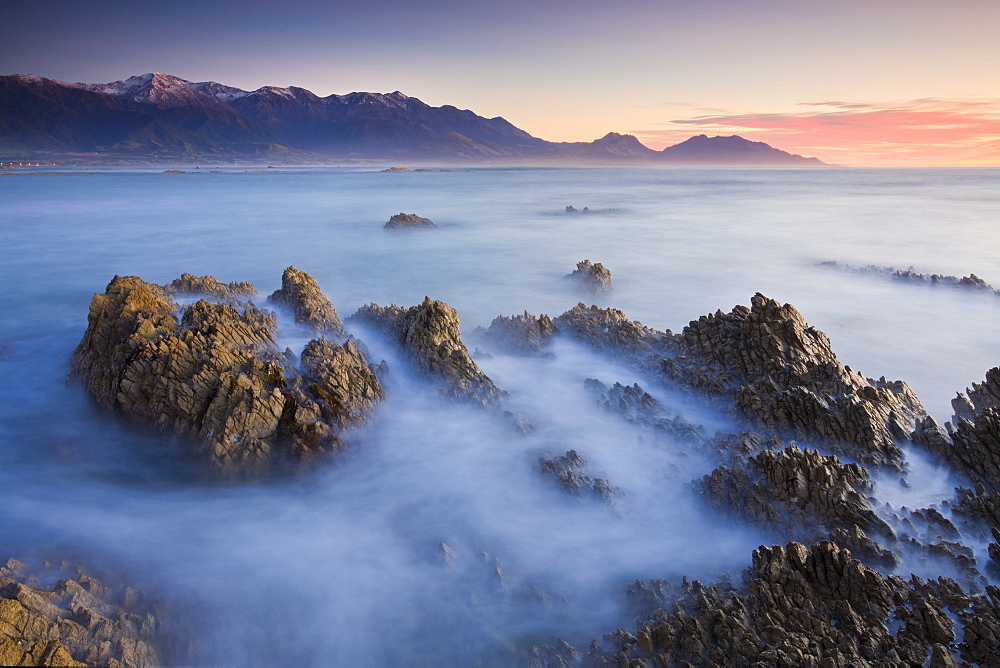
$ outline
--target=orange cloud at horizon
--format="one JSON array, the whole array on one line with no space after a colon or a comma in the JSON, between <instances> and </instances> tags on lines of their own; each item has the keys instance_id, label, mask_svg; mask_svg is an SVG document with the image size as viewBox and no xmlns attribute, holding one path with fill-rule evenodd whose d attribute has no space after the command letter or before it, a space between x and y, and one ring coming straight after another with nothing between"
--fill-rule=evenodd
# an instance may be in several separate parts
<instances>
[{"instance_id":1,"label":"orange cloud at horizon","mask_svg":"<svg viewBox=\"0 0 1000 668\"><path fill-rule=\"evenodd\" d=\"M788 152L817 157L825 162L860 167L1000 166L1000 100L948 100L927 98L896 105L841 102L837 101L801 103L810 111L766 114L728 114L708 115L672 121L660 129L633 131L640 140L654 148L660 148L682 141L693 134L738 134L748 139L762 141Z\"/></svg>"}]
</instances>

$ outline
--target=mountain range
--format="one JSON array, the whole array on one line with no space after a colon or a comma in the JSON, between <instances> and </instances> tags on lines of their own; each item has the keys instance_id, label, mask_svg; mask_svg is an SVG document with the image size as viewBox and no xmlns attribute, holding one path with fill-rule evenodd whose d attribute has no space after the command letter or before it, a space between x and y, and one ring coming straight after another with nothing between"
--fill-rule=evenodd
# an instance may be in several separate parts
<instances>
[{"instance_id":1,"label":"mountain range","mask_svg":"<svg viewBox=\"0 0 1000 668\"><path fill-rule=\"evenodd\" d=\"M94 159L141 159L167 161L172 159L237 160L263 159L288 163L366 160L415 160L440 163L702 165L747 166L823 166L818 159L799 156L737 136L717 137L699 135L658 152L645 146L634 136L610 133L592 142L550 142L533 136L500 117L488 118L448 105L434 107L398 91L385 94L361 92L320 97L303 88L266 86L250 92L215 82L191 82L165 73L149 73L106 84L68 83L28 74L0 75L0 155Z\"/></svg>"}]
</instances>

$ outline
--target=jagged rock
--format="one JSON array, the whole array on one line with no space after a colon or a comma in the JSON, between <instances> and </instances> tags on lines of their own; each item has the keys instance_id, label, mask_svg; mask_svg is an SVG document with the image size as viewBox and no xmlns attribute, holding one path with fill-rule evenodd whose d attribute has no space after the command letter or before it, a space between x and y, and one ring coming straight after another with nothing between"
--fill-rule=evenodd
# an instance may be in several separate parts
<instances>
[{"instance_id":1,"label":"jagged rock","mask_svg":"<svg viewBox=\"0 0 1000 668\"><path fill-rule=\"evenodd\" d=\"M95 665L154 666L164 664L164 658L157 646L160 623L143 602L140 594L132 588L112 589L79 568L64 564L62 568L45 569L45 580L55 582L50 586L42 586L23 564L12 559L0 567L0 665L77 666Z\"/></svg>"},{"instance_id":2,"label":"jagged rock","mask_svg":"<svg viewBox=\"0 0 1000 668\"><path fill-rule=\"evenodd\" d=\"M581 301L574 307L556 318L554 323L558 330L596 349L610 352L616 356L623 357L628 361L644 360L645 356L654 353L663 353L669 349L674 337L669 331L665 333L645 326L637 321L630 321L621 310L610 308L606 309L595 306L587 306Z\"/></svg>"},{"instance_id":3,"label":"jagged rock","mask_svg":"<svg viewBox=\"0 0 1000 668\"><path fill-rule=\"evenodd\" d=\"M400 213L392 216L384 226L387 229L410 229L433 228L438 226L430 220L411 213Z\"/></svg>"},{"instance_id":4,"label":"jagged rock","mask_svg":"<svg viewBox=\"0 0 1000 668\"><path fill-rule=\"evenodd\" d=\"M637 383L627 387L616 382L611 388L596 379L585 379L585 386L592 395L597 403L609 411L619 414L628 422L649 426L672 440L690 445L699 444L705 440L704 428L688 423L680 414L670 411L663 404L647 393Z\"/></svg>"},{"instance_id":5,"label":"jagged rock","mask_svg":"<svg viewBox=\"0 0 1000 668\"><path fill-rule=\"evenodd\" d=\"M539 458L538 464L542 473L551 478L561 487L573 494L582 496L589 495L613 503L622 496L620 491L602 478L594 478L587 474L587 461L574 450L569 450L563 455L549 459Z\"/></svg>"},{"instance_id":6,"label":"jagged rock","mask_svg":"<svg viewBox=\"0 0 1000 668\"><path fill-rule=\"evenodd\" d=\"M365 421L372 410L385 396L381 383L354 341L349 340L337 346L324 338L308 342L301 355L301 372L309 382L308 389L321 406L324 422L345 427Z\"/></svg>"},{"instance_id":7,"label":"jagged rock","mask_svg":"<svg viewBox=\"0 0 1000 668\"><path fill-rule=\"evenodd\" d=\"M179 294L204 294L213 296L223 300L235 300L240 301L250 299L256 296L257 292L252 284L248 282L232 282L225 284L210 276L197 277L184 272L181 277L164 286L164 291L168 294L174 295Z\"/></svg>"},{"instance_id":8,"label":"jagged rock","mask_svg":"<svg viewBox=\"0 0 1000 668\"><path fill-rule=\"evenodd\" d=\"M350 318L378 329L400 346L415 365L428 377L446 383L443 392L452 397L470 399L484 405L494 405L506 396L471 358L461 338L457 312L443 302L426 297L422 304L406 309L393 305L385 307L369 304L361 308Z\"/></svg>"},{"instance_id":9,"label":"jagged rock","mask_svg":"<svg viewBox=\"0 0 1000 668\"><path fill-rule=\"evenodd\" d=\"M912 266L906 269L891 267L871 265L860 267L833 261L825 261L818 264L823 266L847 270L856 273L882 274L898 280L916 283L928 284L934 286L945 285L953 287L971 289L996 294L1000 293L982 279L974 274L964 277L934 274L926 274L918 272Z\"/></svg>"},{"instance_id":10,"label":"jagged rock","mask_svg":"<svg viewBox=\"0 0 1000 668\"><path fill-rule=\"evenodd\" d=\"M184 307L179 321L177 306L163 289L134 277L114 277L104 294L95 295L90 307L89 326L71 360L71 377L82 380L89 394L104 407L147 420L162 430L194 437L208 451L213 462L222 469L245 468L285 454L303 455L340 449L344 443L330 431L330 424L341 425L354 421L357 412L371 401L370 382L357 380L340 367L367 366L354 346L339 349L349 360L337 358L324 367L313 354L308 373L320 374L316 381L345 384L312 396L296 377L286 378L282 365L287 361L274 348L275 316L248 303L213 304L203 300ZM315 402L320 399L333 402L323 413ZM355 398L344 393L357 390L363 394Z\"/></svg>"},{"instance_id":11,"label":"jagged rock","mask_svg":"<svg viewBox=\"0 0 1000 668\"><path fill-rule=\"evenodd\" d=\"M861 493L871 491L871 481L866 471L857 464L843 464L835 455L825 456L808 448L803 451L794 444L779 452L764 450L748 460L747 472L721 465L695 486L713 508L727 514L734 514L760 526L791 533L818 529L823 526L849 529L855 525L883 536L894 537L892 529L872 511L866 497Z\"/></svg>"},{"instance_id":12,"label":"jagged rock","mask_svg":"<svg viewBox=\"0 0 1000 668\"><path fill-rule=\"evenodd\" d=\"M269 301L286 307L292 311L297 322L309 325L321 332L328 332L337 336L344 336L343 325L333 305L320 289L315 279L308 274L290 266L282 274L282 288L276 291L269 297Z\"/></svg>"},{"instance_id":13,"label":"jagged rock","mask_svg":"<svg viewBox=\"0 0 1000 668\"><path fill-rule=\"evenodd\" d=\"M969 598L957 584L946 578L926 582L915 578L908 583L894 576L886 578L852 558L849 552L828 541L806 546L793 542L785 546L761 547L755 552L742 590L687 581L671 608L658 611L634 635L620 630L606 637L607 650L592 644L587 660L598 666L753 665L784 666L819 665L923 665L936 646L941 661L956 660L948 645L955 640L952 622L945 612L945 606L964 620L971 619ZM984 657L997 641L989 635L997 613L985 597L973 598L973 609L984 610L983 620L971 626L982 634L971 637L969 622L966 626L961 658ZM885 624L890 615L899 621L898 630L891 634Z\"/></svg>"},{"instance_id":14,"label":"jagged rock","mask_svg":"<svg viewBox=\"0 0 1000 668\"><path fill-rule=\"evenodd\" d=\"M592 264L590 260L586 259L577 263L576 268L572 273L567 275L568 278L576 282L582 289L591 294L598 295L612 291L611 272L601 263Z\"/></svg>"},{"instance_id":15,"label":"jagged rock","mask_svg":"<svg viewBox=\"0 0 1000 668\"><path fill-rule=\"evenodd\" d=\"M746 467L750 458L757 453L764 449L776 449L782 446L781 440L775 436L765 436L748 430L737 433L718 433L706 442L706 450L714 455L715 459L727 465L741 469Z\"/></svg>"},{"instance_id":16,"label":"jagged rock","mask_svg":"<svg viewBox=\"0 0 1000 668\"><path fill-rule=\"evenodd\" d=\"M913 440L935 454L950 467L968 478L975 484L981 484L992 490L1000 490L1000 366L987 372L985 382L975 383L964 394L960 393L951 401L955 414L950 422L945 425L946 431L942 431L931 418L926 418L917 425L912 435Z\"/></svg>"},{"instance_id":17,"label":"jagged rock","mask_svg":"<svg viewBox=\"0 0 1000 668\"><path fill-rule=\"evenodd\" d=\"M895 442L907 438L926 414L912 390L902 381L871 380L839 364L825 334L808 325L792 305L782 305L758 293L752 298L752 308L737 306L728 315L718 312L690 323L680 335L682 354L661 362L661 369L667 378L697 388L705 386L705 377L712 378L715 390L731 395L739 412L755 423L793 437L829 445L858 460L879 465L901 466L902 454Z\"/></svg>"},{"instance_id":18,"label":"jagged rock","mask_svg":"<svg viewBox=\"0 0 1000 668\"><path fill-rule=\"evenodd\" d=\"M581 658L578 651L562 639L557 639L554 646L533 646L528 651L528 667L533 668L573 668L578 666Z\"/></svg>"},{"instance_id":19,"label":"jagged rock","mask_svg":"<svg viewBox=\"0 0 1000 668\"><path fill-rule=\"evenodd\" d=\"M487 329L479 331L482 340L499 351L517 354L537 354L547 347L552 337L557 330L549 315L534 316L525 311L523 315L497 316Z\"/></svg>"},{"instance_id":20,"label":"jagged rock","mask_svg":"<svg viewBox=\"0 0 1000 668\"><path fill-rule=\"evenodd\" d=\"M899 566L899 559L895 553L869 538L859 526L855 525L850 529L837 528L830 532L830 540L843 548L849 550L852 555L867 565L891 571Z\"/></svg>"}]
</instances>

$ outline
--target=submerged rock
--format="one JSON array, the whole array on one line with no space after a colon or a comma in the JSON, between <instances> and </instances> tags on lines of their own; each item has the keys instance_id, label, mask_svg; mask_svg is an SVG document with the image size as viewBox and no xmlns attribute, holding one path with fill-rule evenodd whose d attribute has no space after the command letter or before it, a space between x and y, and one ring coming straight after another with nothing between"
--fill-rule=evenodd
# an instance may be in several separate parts
<instances>
[{"instance_id":1,"label":"submerged rock","mask_svg":"<svg viewBox=\"0 0 1000 668\"><path fill-rule=\"evenodd\" d=\"M438 226L427 218L421 217L411 213L400 213L392 216L384 226L385 229L412 229L433 228Z\"/></svg>"},{"instance_id":2,"label":"submerged rock","mask_svg":"<svg viewBox=\"0 0 1000 668\"><path fill-rule=\"evenodd\" d=\"M344 336L343 325L333 305L320 289L315 279L308 274L290 266L282 274L282 288L271 294L268 301L287 307L293 312L296 321L310 326L320 332L328 332L337 336Z\"/></svg>"},{"instance_id":3,"label":"submerged rock","mask_svg":"<svg viewBox=\"0 0 1000 668\"><path fill-rule=\"evenodd\" d=\"M382 389L367 376L367 364L355 346L322 348L332 356L323 364L312 358L304 375L317 374L309 385L293 372L286 378L286 359L275 350L275 316L248 303L215 304L202 300L181 309L163 289L134 277L114 277L104 294L95 295L90 307L88 328L71 359L71 377L82 381L91 397L104 407L151 422L162 430L193 437L206 449L214 463L222 469L246 468L276 457L338 450L344 443L329 429L356 421L358 413L368 409ZM359 368L357 373L345 372L345 368Z\"/></svg>"},{"instance_id":4,"label":"submerged rock","mask_svg":"<svg viewBox=\"0 0 1000 668\"><path fill-rule=\"evenodd\" d=\"M567 275L568 278L576 282L582 289L591 294L596 295L607 293L612 290L611 274L610 270L600 263L592 264L590 260L586 259L577 263L576 268L571 274Z\"/></svg>"},{"instance_id":5,"label":"submerged rock","mask_svg":"<svg viewBox=\"0 0 1000 668\"><path fill-rule=\"evenodd\" d=\"M22 563L12 559L0 566L0 666L84 666L89 665L150 666L165 665L165 658L158 644L161 625L136 590L129 588L113 588L90 576L80 567L67 564L33 573ZM42 586L36 575L55 583Z\"/></svg>"},{"instance_id":6,"label":"submerged rock","mask_svg":"<svg viewBox=\"0 0 1000 668\"><path fill-rule=\"evenodd\" d=\"M553 479L560 487L573 494L581 496L588 495L613 503L622 496L620 491L602 478L594 478L588 475L586 460L574 450L569 450L563 455L549 459L539 458L538 466L543 474Z\"/></svg>"},{"instance_id":7,"label":"submerged rock","mask_svg":"<svg viewBox=\"0 0 1000 668\"><path fill-rule=\"evenodd\" d=\"M506 395L473 361L461 338L457 312L445 303L426 298L421 304L407 309L394 305L385 307L369 304L360 308L351 319L379 330L401 347L417 368L430 378L444 383L443 393L452 397L472 400L484 405L495 405Z\"/></svg>"},{"instance_id":8,"label":"submerged rock","mask_svg":"<svg viewBox=\"0 0 1000 668\"><path fill-rule=\"evenodd\" d=\"M628 422L648 426L674 441L690 445L702 443L705 439L704 429L690 423L678 413L672 411L646 392L637 383L629 386L616 383L610 387L596 379L586 379L585 386L599 405L611 412L619 414Z\"/></svg>"}]
</instances>

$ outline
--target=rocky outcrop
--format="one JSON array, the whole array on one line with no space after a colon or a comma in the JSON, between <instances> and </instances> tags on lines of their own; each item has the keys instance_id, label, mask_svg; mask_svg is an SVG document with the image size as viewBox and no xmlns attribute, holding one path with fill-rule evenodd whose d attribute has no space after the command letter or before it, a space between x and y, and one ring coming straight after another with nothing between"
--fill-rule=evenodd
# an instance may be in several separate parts
<instances>
[{"instance_id":1,"label":"rocky outcrop","mask_svg":"<svg viewBox=\"0 0 1000 668\"><path fill-rule=\"evenodd\" d=\"M805 665L923 665L932 654L940 665L957 665L959 656L966 661L991 661L989 652L996 652L1000 636L996 635L998 589L990 587L987 596L968 596L960 586L947 578L930 581L883 576L852 558L849 552L828 541L807 546L793 542L784 546L762 547L754 552L744 587L710 586L685 581L674 603L656 613L633 634L621 629L607 636L603 647L593 643L587 660L600 666L740 665L798 666ZM957 632L948 611L965 625L961 644L953 646Z\"/></svg>"},{"instance_id":2,"label":"rocky outcrop","mask_svg":"<svg viewBox=\"0 0 1000 668\"><path fill-rule=\"evenodd\" d=\"M820 262L820 266L846 270L855 273L878 274L902 281L935 286L946 286L973 290L1000 295L1000 291L998 291L974 274L963 277L946 275L918 273L912 266L906 269L900 269L895 267L870 265L861 267L832 261Z\"/></svg>"},{"instance_id":3,"label":"rocky outcrop","mask_svg":"<svg viewBox=\"0 0 1000 668\"><path fill-rule=\"evenodd\" d=\"M269 301L288 308L293 312L296 321L310 326L319 332L328 333L335 336L344 336L343 325L333 305L320 289L315 279L308 274L290 266L282 274L282 288L271 294Z\"/></svg>"},{"instance_id":4,"label":"rocky outcrop","mask_svg":"<svg viewBox=\"0 0 1000 668\"><path fill-rule=\"evenodd\" d=\"M552 319L548 315L534 316L525 311L523 315L497 316L486 329L478 328L476 332L484 344L496 350L513 354L538 354L546 348L557 331Z\"/></svg>"},{"instance_id":5,"label":"rocky outcrop","mask_svg":"<svg viewBox=\"0 0 1000 668\"><path fill-rule=\"evenodd\" d=\"M211 276L197 277L187 273L183 273L180 278L176 279L164 287L165 293L173 295L209 295L224 301L233 300L240 301L250 299L256 296L257 292L252 284L248 282L232 282L225 284Z\"/></svg>"},{"instance_id":6,"label":"rocky outcrop","mask_svg":"<svg viewBox=\"0 0 1000 668\"><path fill-rule=\"evenodd\" d=\"M430 220L411 213L400 213L392 216L384 226L385 229L414 229L433 228L438 226Z\"/></svg>"},{"instance_id":7,"label":"rocky outcrop","mask_svg":"<svg viewBox=\"0 0 1000 668\"><path fill-rule=\"evenodd\" d=\"M0 665L11 666L150 666L165 665L164 657L157 645L160 623L143 602L141 594L132 588L114 589L85 573L80 567L64 564L62 568L48 568L38 575L55 584L43 586L24 564L11 559L0 567Z\"/></svg>"},{"instance_id":8,"label":"rocky outcrop","mask_svg":"<svg viewBox=\"0 0 1000 668\"><path fill-rule=\"evenodd\" d=\"M789 437L826 444L858 460L879 465L901 466L902 454L895 441L907 439L925 413L914 392L902 381L871 380L839 364L826 335L810 326L790 304L782 305L758 293L753 297L751 309L738 305L728 315L718 312L689 323L680 336L681 354L661 361L661 370L667 378L699 389L704 386L706 377L714 379L713 388L731 397L738 412L760 427L772 428Z\"/></svg>"},{"instance_id":9,"label":"rocky outcrop","mask_svg":"<svg viewBox=\"0 0 1000 668\"><path fill-rule=\"evenodd\" d=\"M614 504L621 496L621 492L602 478L595 478L587 474L587 461L574 450L569 450L563 455L549 459L539 458L538 466L543 475L551 478L561 487L572 494L580 496L591 496Z\"/></svg>"},{"instance_id":10,"label":"rocky outcrop","mask_svg":"<svg viewBox=\"0 0 1000 668\"><path fill-rule=\"evenodd\" d=\"M704 429L690 423L678 413L669 410L666 406L643 390L637 383L629 386L616 383L610 387L596 379L586 379L585 386L597 403L606 410L622 416L627 422L647 426L674 442L692 445L702 443L705 439Z\"/></svg>"},{"instance_id":11,"label":"rocky outcrop","mask_svg":"<svg viewBox=\"0 0 1000 668\"><path fill-rule=\"evenodd\" d=\"M835 456L825 456L808 448L803 451L793 444L779 452L764 450L748 460L746 471L721 465L695 486L712 508L724 514L734 515L759 526L779 531L784 535L814 534L836 528L851 529L856 526L884 537L895 537L892 529L873 512L864 493L871 492L871 481L866 471L857 464L844 464Z\"/></svg>"},{"instance_id":12,"label":"rocky outcrop","mask_svg":"<svg viewBox=\"0 0 1000 668\"><path fill-rule=\"evenodd\" d=\"M595 349L607 352L625 361L640 364L644 362L647 356L655 354L666 354L672 347L674 336L669 331L665 333L646 326L640 322L629 320L623 312L617 309L588 306L581 302L574 307L556 318L554 324L560 332Z\"/></svg>"},{"instance_id":13,"label":"rocky outcrop","mask_svg":"<svg viewBox=\"0 0 1000 668\"><path fill-rule=\"evenodd\" d=\"M946 431L942 431L929 416L918 423L912 435L913 440L935 454L950 467L965 476L973 483L984 485L987 489L1000 491L1000 366L987 372L985 382L975 383L964 394L960 393L951 401L955 414L950 422L945 424Z\"/></svg>"},{"instance_id":14,"label":"rocky outcrop","mask_svg":"<svg viewBox=\"0 0 1000 668\"><path fill-rule=\"evenodd\" d=\"M495 405L506 395L473 361L461 338L457 312L443 302L425 297L424 303L407 309L394 305L385 307L369 304L359 309L350 319L381 331L401 348L416 367L429 378L444 383L443 393L452 397L471 400L484 405Z\"/></svg>"},{"instance_id":15,"label":"rocky outcrop","mask_svg":"<svg viewBox=\"0 0 1000 668\"><path fill-rule=\"evenodd\" d=\"M575 270L566 277L575 282L582 290L593 295L599 295L612 291L611 271L600 263L593 263L586 259L577 263Z\"/></svg>"},{"instance_id":16,"label":"rocky outcrop","mask_svg":"<svg viewBox=\"0 0 1000 668\"><path fill-rule=\"evenodd\" d=\"M377 404L384 398L385 394L378 377L354 341L349 340L338 346L325 339L311 340L302 351L300 368L311 396L320 402L323 419L326 423L341 427L348 427L366 421Z\"/></svg>"},{"instance_id":17,"label":"rocky outcrop","mask_svg":"<svg viewBox=\"0 0 1000 668\"><path fill-rule=\"evenodd\" d=\"M333 451L344 445L330 427L351 424L381 396L381 390L353 342L337 348L329 344L313 344L304 360L306 384L294 369L294 362L277 353L274 342L276 322L272 314L247 303L214 304L204 300L179 308L162 288L135 277L114 277L104 294L95 295L90 308L88 328L71 360L71 377L81 380L93 399L104 407L153 423L158 429L192 437L208 451L212 461L222 469L249 468L271 459ZM331 353L329 360L318 360L319 350Z\"/></svg>"}]
</instances>

